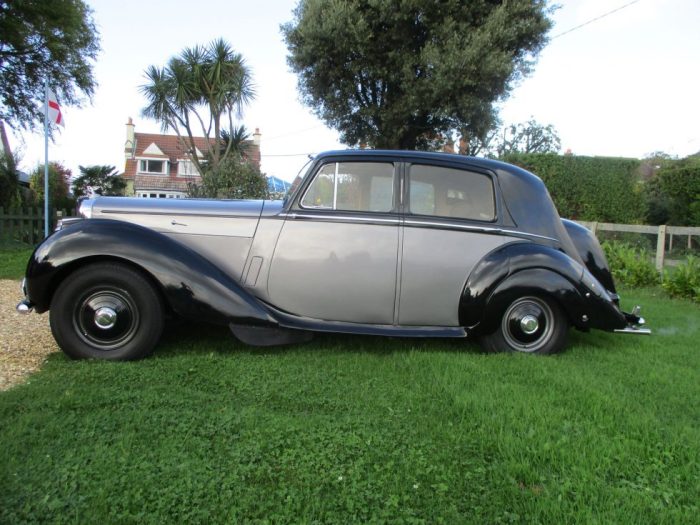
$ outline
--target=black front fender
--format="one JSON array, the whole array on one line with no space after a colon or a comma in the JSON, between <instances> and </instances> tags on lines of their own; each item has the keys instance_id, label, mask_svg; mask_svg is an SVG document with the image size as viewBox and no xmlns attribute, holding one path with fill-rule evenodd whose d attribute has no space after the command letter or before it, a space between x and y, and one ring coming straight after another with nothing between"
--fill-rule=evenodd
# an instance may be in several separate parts
<instances>
[{"instance_id":1,"label":"black front fender","mask_svg":"<svg viewBox=\"0 0 700 525\"><path fill-rule=\"evenodd\" d=\"M104 219L89 219L72 224L47 238L34 252L27 266L27 295L38 313L49 309L53 293L65 277L90 261L109 259L125 261L143 270L160 286L166 300L173 311L185 318L224 324L234 321L241 324L260 325L276 324L269 312L259 301L241 287L236 281L198 253L159 232L126 222Z\"/></svg>"}]
</instances>

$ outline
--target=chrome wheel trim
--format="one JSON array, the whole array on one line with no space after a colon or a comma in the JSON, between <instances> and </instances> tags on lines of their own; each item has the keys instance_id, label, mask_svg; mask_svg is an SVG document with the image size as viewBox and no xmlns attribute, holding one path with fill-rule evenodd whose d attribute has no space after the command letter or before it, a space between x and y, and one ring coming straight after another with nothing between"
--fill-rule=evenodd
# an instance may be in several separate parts
<instances>
[{"instance_id":1,"label":"chrome wheel trim","mask_svg":"<svg viewBox=\"0 0 700 525\"><path fill-rule=\"evenodd\" d=\"M124 289L99 287L101 288L87 291L77 302L72 315L74 328L78 336L87 344L99 350L106 351L121 347L126 344L134 338L140 323L140 318L138 310L132 298Z\"/></svg>"},{"instance_id":2,"label":"chrome wheel trim","mask_svg":"<svg viewBox=\"0 0 700 525\"><path fill-rule=\"evenodd\" d=\"M101 329L106 330L110 329L114 327L117 321L118 316L117 312L113 309L109 307L104 306L99 308L95 311L94 320L96 326Z\"/></svg>"},{"instance_id":3,"label":"chrome wheel trim","mask_svg":"<svg viewBox=\"0 0 700 525\"><path fill-rule=\"evenodd\" d=\"M515 351L530 353L538 351L550 341L554 332L554 314L550 306L542 299L533 296L520 298L512 303L503 315L501 326L503 336L507 344Z\"/></svg>"}]
</instances>

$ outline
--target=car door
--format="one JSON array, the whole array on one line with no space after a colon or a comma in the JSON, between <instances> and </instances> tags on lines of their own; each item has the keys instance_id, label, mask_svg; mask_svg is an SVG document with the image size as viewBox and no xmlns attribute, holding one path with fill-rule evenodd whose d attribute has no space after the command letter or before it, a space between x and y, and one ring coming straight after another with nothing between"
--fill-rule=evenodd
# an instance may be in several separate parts
<instances>
[{"instance_id":1,"label":"car door","mask_svg":"<svg viewBox=\"0 0 700 525\"><path fill-rule=\"evenodd\" d=\"M397 190L397 163L388 161L328 160L321 165L301 190L290 208L278 239L269 274L268 285L269 300L276 307L296 315L332 321L379 324L392 324L394 320L397 276L399 222Z\"/></svg>"},{"instance_id":2,"label":"car door","mask_svg":"<svg viewBox=\"0 0 700 525\"><path fill-rule=\"evenodd\" d=\"M403 230L398 319L399 325L438 326L458 326L458 305L467 278L472 269L482 257L508 240L497 227L497 203L493 176L489 173L458 167L425 163L413 163L406 168L405 214Z\"/></svg>"}]
</instances>

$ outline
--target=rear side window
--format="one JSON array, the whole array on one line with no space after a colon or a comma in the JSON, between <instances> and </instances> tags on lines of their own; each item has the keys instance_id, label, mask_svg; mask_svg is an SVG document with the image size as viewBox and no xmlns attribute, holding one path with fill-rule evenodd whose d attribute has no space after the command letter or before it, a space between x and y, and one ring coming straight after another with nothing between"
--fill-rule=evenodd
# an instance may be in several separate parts
<instances>
[{"instance_id":1,"label":"rear side window","mask_svg":"<svg viewBox=\"0 0 700 525\"><path fill-rule=\"evenodd\" d=\"M410 167L409 176L409 211L413 214L485 221L494 221L496 216L493 181L490 176L466 170L415 164Z\"/></svg>"},{"instance_id":2,"label":"rear side window","mask_svg":"<svg viewBox=\"0 0 700 525\"><path fill-rule=\"evenodd\" d=\"M301 200L302 208L372 212L390 212L394 207L394 166L390 163L360 162L343 162L326 164L320 168Z\"/></svg>"}]
</instances>

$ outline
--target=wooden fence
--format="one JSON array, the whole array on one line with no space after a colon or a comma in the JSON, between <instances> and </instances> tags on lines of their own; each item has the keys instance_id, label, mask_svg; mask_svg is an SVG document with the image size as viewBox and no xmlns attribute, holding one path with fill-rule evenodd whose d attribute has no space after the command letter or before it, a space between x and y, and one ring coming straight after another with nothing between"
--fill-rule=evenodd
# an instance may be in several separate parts
<instances>
[{"instance_id":1,"label":"wooden fence","mask_svg":"<svg viewBox=\"0 0 700 525\"><path fill-rule=\"evenodd\" d=\"M5 210L0 206L0 243L23 243L31 246L35 245L44 238L44 212L43 208L26 208ZM51 232L61 217L74 216L73 210L61 210L53 209L50 213L49 227Z\"/></svg>"},{"instance_id":2,"label":"wooden fence","mask_svg":"<svg viewBox=\"0 0 700 525\"><path fill-rule=\"evenodd\" d=\"M618 224L610 223L577 221L588 228L595 234L601 231L612 232L623 232L645 234L653 234L657 236L655 262L657 270L661 271L665 265L674 266L683 262L678 260L666 259L666 252L673 250L674 236L680 237L684 240L687 235L687 246L689 250L692 249L692 236L700 236L700 227L693 227L671 226L663 225L659 226Z\"/></svg>"}]
</instances>

